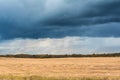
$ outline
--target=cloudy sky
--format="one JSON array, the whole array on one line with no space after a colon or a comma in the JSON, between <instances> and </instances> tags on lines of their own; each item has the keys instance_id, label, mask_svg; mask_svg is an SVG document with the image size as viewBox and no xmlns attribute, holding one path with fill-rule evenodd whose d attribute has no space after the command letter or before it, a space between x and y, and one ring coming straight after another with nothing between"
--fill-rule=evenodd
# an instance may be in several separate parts
<instances>
[{"instance_id":1,"label":"cloudy sky","mask_svg":"<svg viewBox=\"0 0 120 80\"><path fill-rule=\"evenodd\" d=\"M14 54L18 53L37 54L69 54L78 53L82 54L93 53L97 53L120 52L120 4L120 0L9 0L0 0L0 54Z\"/></svg>"}]
</instances>

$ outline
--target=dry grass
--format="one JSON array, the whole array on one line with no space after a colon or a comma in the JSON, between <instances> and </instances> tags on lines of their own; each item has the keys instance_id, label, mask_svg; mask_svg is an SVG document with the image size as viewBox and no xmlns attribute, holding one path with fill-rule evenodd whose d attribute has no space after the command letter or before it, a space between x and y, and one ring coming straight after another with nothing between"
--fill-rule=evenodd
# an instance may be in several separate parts
<instances>
[{"instance_id":1,"label":"dry grass","mask_svg":"<svg viewBox=\"0 0 120 80\"><path fill-rule=\"evenodd\" d=\"M104 58L100 57L102 58L64 58L56 59L58 58L48 59L32 59L14 58L0 58L0 75L6 75L23 76L31 76L31 75L47 77L67 78L72 77L95 77L93 76L102 77L120 77L120 57L112 57ZM119 78L118 80L120 80Z\"/></svg>"}]
</instances>

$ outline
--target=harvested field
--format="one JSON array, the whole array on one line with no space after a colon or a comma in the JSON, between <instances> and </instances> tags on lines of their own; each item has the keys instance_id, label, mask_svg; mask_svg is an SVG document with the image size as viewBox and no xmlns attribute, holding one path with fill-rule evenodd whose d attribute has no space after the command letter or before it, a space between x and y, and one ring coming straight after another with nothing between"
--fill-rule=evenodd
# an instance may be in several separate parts
<instances>
[{"instance_id":1,"label":"harvested field","mask_svg":"<svg viewBox=\"0 0 120 80\"><path fill-rule=\"evenodd\" d=\"M108 57L102 58L104 57L101 57L97 58L59 58L43 59L39 59L21 58L0 58L0 75L7 76L7 75L20 76L35 76L50 77L61 78L65 78L74 77L72 78L79 77L120 77L120 57Z\"/></svg>"}]
</instances>

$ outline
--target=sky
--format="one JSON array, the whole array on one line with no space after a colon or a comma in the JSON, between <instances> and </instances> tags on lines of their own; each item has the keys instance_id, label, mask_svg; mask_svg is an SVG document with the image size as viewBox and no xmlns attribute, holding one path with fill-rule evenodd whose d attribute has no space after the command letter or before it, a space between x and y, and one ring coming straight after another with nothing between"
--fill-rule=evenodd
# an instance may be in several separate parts
<instances>
[{"instance_id":1,"label":"sky","mask_svg":"<svg viewBox=\"0 0 120 80\"><path fill-rule=\"evenodd\" d=\"M120 43L119 45L120 37L120 6L120 0L9 0L0 0L0 54L16 54L20 53L31 54L78 54L99 53L103 53L120 52Z\"/></svg>"}]
</instances>

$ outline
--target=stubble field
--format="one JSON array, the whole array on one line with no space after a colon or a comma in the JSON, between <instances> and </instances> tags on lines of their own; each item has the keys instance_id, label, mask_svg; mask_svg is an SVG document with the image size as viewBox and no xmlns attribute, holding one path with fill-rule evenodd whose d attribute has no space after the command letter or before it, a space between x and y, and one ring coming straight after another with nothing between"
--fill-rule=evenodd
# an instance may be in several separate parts
<instances>
[{"instance_id":1,"label":"stubble field","mask_svg":"<svg viewBox=\"0 0 120 80\"><path fill-rule=\"evenodd\" d=\"M106 80L109 78L109 80L111 79L111 80L116 78L116 80L120 80L120 57L110 57L102 58L104 57L101 57L97 58L59 58L43 59L39 59L21 58L0 58L0 74L2 78L6 76L18 76L27 77L32 76L45 77L49 77L58 79L62 78L63 79L68 78L81 80L79 79L84 77L90 78L96 77L102 78L101 80L104 78L108 78ZM92 80L96 80L98 79L94 79ZM26 80L28 79L23 79ZM36 80L38 79L33 79ZM33 80L32 78L31 80ZM85 80L87 80L86 78Z\"/></svg>"}]
</instances>

